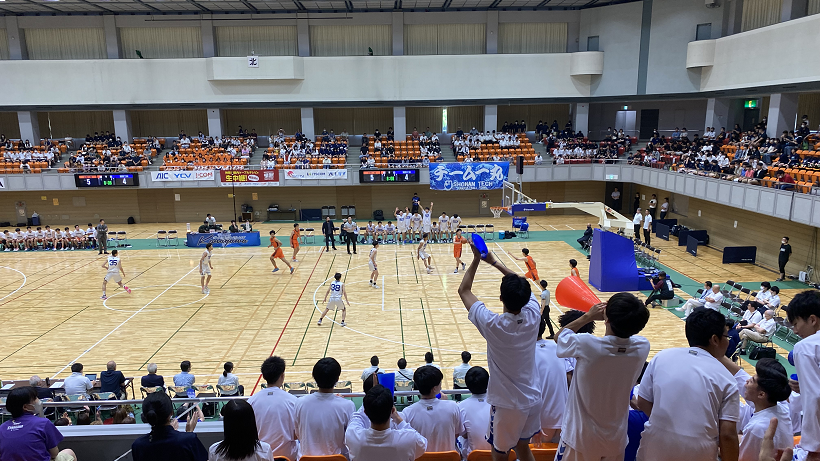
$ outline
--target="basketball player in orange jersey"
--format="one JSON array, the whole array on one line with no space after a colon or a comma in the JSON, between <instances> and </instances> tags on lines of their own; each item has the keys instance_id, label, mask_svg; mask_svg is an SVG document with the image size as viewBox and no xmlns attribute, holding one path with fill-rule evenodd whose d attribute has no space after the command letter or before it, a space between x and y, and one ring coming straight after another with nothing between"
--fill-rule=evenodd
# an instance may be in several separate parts
<instances>
[{"instance_id":1,"label":"basketball player in orange jersey","mask_svg":"<svg viewBox=\"0 0 820 461\"><path fill-rule=\"evenodd\" d=\"M282 246L281 242L275 237L275 231L271 229L270 233L270 244L268 248L274 247L274 251L271 256L270 260L275 268L271 272L275 272L279 271L275 259L281 259L284 264L289 266L291 275L294 271L294 268L288 263L284 257Z\"/></svg>"},{"instance_id":2,"label":"basketball player in orange jersey","mask_svg":"<svg viewBox=\"0 0 820 461\"><path fill-rule=\"evenodd\" d=\"M300 249L299 239L300 237L300 231L299 224L295 222L294 228L290 237L290 241L293 251L292 262L298 262L296 256Z\"/></svg>"},{"instance_id":3,"label":"basketball player in orange jersey","mask_svg":"<svg viewBox=\"0 0 820 461\"><path fill-rule=\"evenodd\" d=\"M538 273L536 269L536 265L533 259L529 254L529 249L525 248L521 250L524 256L522 258L514 257L515 259L520 261L524 261L528 271L524 277L532 280L537 283L539 282L539 278Z\"/></svg>"},{"instance_id":4,"label":"basketball player in orange jersey","mask_svg":"<svg viewBox=\"0 0 820 461\"><path fill-rule=\"evenodd\" d=\"M462 230L458 229L453 239L454 247L453 249L456 262L456 268L454 273L458 273L460 264L463 271L466 266L461 260L462 250L462 245L470 241L462 236Z\"/></svg>"},{"instance_id":5,"label":"basketball player in orange jersey","mask_svg":"<svg viewBox=\"0 0 820 461\"><path fill-rule=\"evenodd\" d=\"M571 272L570 276L580 277L580 275L579 271L577 267L577 261L574 259L569 259L569 264L571 268Z\"/></svg>"}]
</instances>

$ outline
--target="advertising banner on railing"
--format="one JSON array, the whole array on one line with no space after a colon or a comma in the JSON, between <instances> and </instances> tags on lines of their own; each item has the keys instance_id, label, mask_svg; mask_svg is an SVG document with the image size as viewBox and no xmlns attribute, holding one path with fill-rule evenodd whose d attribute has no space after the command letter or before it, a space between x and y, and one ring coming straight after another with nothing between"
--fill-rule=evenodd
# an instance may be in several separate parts
<instances>
[{"instance_id":1,"label":"advertising banner on railing","mask_svg":"<svg viewBox=\"0 0 820 461\"><path fill-rule=\"evenodd\" d=\"M261 243L259 231L249 233L193 233L187 234L187 247L204 247L209 243L218 246L228 247L245 246L259 246Z\"/></svg>"},{"instance_id":2,"label":"advertising banner on railing","mask_svg":"<svg viewBox=\"0 0 820 461\"><path fill-rule=\"evenodd\" d=\"M289 180L343 180L347 179L347 169L288 169L284 171L284 177Z\"/></svg>"},{"instance_id":3,"label":"advertising banner on railing","mask_svg":"<svg viewBox=\"0 0 820 461\"><path fill-rule=\"evenodd\" d=\"M279 186L279 170L220 170L221 186Z\"/></svg>"},{"instance_id":4,"label":"advertising banner on railing","mask_svg":"<svg viewBox=\"0 0 820 461\"><path fill-rule=\"evenodd\" d=\"M213 180L215 177L214 170L195 170L191 171L152 171L151 174L152 181L157 182L184 181L204 181Z\"/></svg>"},{"instance_id":5,"label":"advertising banner on railing","mask_svg":"<svg viewBox=\"0 0 820 461\"><path fill-rule=\"evenodd\" d=\"M430 165L430 188L434 190L480 190L503 189L503 182L508 178L509 162L476 162L474 163L436 163Z\"/></svg>"}]
</instances>

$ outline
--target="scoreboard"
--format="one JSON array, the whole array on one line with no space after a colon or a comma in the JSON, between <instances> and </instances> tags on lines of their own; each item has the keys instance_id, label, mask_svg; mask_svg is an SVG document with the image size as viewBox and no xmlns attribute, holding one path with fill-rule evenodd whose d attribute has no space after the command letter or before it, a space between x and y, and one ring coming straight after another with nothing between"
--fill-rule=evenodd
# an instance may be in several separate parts
<instances>
[{"instance_id":1,"label":"scoreboard","mask_svg":"<svg viewBox=\"0 0 820 461\"><path fill-rule=\"evenodd\" d=\"M419 182L419 169L360 169L360 183L415 183Z\"/></svg>"},{"instance_id":2,"label":"scoreboard","mask_svg":"<svg viewBox=\"0 0 820 461\"><path fill-rule=\"evenodd\" d=\"M75 174L75 183L76 187L128 187L139 186L139 176L135 173L114 173L110 174Z\"/></svg>"}]
</instances>

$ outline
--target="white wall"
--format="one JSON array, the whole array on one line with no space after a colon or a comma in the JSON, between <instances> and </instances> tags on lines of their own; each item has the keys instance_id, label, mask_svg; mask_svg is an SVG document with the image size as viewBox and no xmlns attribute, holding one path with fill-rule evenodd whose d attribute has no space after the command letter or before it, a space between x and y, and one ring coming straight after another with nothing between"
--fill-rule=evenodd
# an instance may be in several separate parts
<instances>
[{"instance_id":1,"label":"white wall","mask_svg":"<svg viewBox=\"0 0 820 461\"><path fill-rule=\"evenodd\" d=\"M696 38L697 25L703 23L712 23L712 38L719 38L725 2L720 8L706 8L703 0L654 0L652 7L652 25L650 37L649 59L647 77L647 94L695 92L699 90L700 82L700 72L696 70L687 70L686 65L687 44Z\"/></svg>"},{"instance_id":2,"label":"white wall","mask_svg":"<svg viewBox=\"0 0 820 461\"><path fill-rule=\"evenodd\" d=\"M588 36L600 36L600 50L604 52L604 75L591 78L591 96L626 95L636 94L637 85L642 7L642 2L631 3L580 10L579 50L586 51Z\"/></svg>"},{"instance_id":3,"label":"white wall","mask_svg":"<svg viewBox=\"0 0 820 461\"><path fill-rule=\"evenodd\" d=\"M705 123L707 99L697 99L695 100L659 101L596 103L590 103L589 128L594 139L600 139L602 131L611 126L614 130L616 112L623 109L623 105L628 105L629 110L636 110L636 130L640 130L641 110L646 109L659 109L658 129L665 135L671 135L663 130L673 130L676 126L680 128L686 127L689 131L690 135L695 133L702 134Z\"/></svg>"}]
</instances>

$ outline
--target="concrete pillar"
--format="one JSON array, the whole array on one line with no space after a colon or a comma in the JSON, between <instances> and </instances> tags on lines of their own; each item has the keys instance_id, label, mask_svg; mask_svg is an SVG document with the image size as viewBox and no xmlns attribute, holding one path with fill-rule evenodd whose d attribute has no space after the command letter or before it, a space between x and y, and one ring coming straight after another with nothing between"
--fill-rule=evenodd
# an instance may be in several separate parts
<instances>
[{"instance_id":1,"label":"concrete pillar","mask_svg":"<svg viewBox=\"0 0 820 461\"><path fill-rule=\"evenodd\" d=\"M406 107L393 107L393 125L395 140L398 141L404 141L406 137L407 133L406 118Z\"/></svg>"},{"instance_id":2,"label":"concrete pillar","mask_svg":"<svg viewBox=\"0 0 820 461\"><path fill-rule=\"evenodd\" d=\"M724 7L724 15L722 23L722 36L727 36L739 33L741 32L742 20L743 0L735 0L726 3Z\"/></svg>"},{"instance_id":3,"label":"concrete pillar","mask_svg":"<svg viewBox=\"0 0 820 461\"><path fill-rule=\"evenodd\" d=\"M567 45L566 52L571 53L580 51L580 22L567 22ZM586 44L583 45L586 47Z\"/></svg>"},{"instance_id":4,"label":"concrete pillar","mask_svg":"<svg viewBox=\"0 0 820 461\"><path fill-rule=\"evenodd\" d=\"M714 127L716 133L719 133L721 129L725 127L730 131L732 127L729 124L729 114L730 100L725 98L709 98L707 101L707 107L705 121L705 130L710 127Z\"/></svg>"},{"instance_id":5,"label":"concrete pillar","mask_svg":"<svg viewBox=\"0 0 820 461\"><path fill-rule=\"evenodd\" d=\"M770 137L779 137L783 130L794 130L797 116L798 93L777 93L770 96L769 108L767 122L767 135Z\"/></svg>"},{"instance_id":6,"label":"concrete pillar","mask_svg":"<svg viewBox=\"0 0 820 461\"><path fill-rule=\"evenodd\" d=\"M127 143L131 142L133 134L130 111L124 110L114 110L113 113L114 129L115 135L121 138L122 142Z\"/></svg>"},{"instance_id":7,"label":"concrete pillar","mask_svg":"<svg viewBox=\"0 0 820 461\"><path fill-rule=\"evenodd\" d=\"M392 56L400 56L404 55L403 45L403 35L404 29L403 12L392 12Z\"/></svg>"},{"instance_id":8,"label":"concrete pillar","mask_svg":"<svg viewBox=\"0 0 820 461\"><path fill-rule=\"evenodd\" d=\"M21 141L29 140L34 145L39 145L40 139L41 139L40 130L37 112L25 111L17 112Z\"/></svg>"},{"instance_id":9,"label":"concrete pillar","mask_svg":"<svg viewBox=\"0 0 820 461\"><path fill-rule=\"evenodd\" d=\"M313 108L311 107L302 107L301 110L301 116L302 132L307 139L313 140L315 137L315 126ZM352 138L355 133L351 132L353 127L350 127L349 134Z\"/></svg>"},{"instance_id":10,"label":"concrete pillar","mask_svg":"<svg viewBox=\"0 0 820 461\"><path fill-rule=\"evenodd\" d=\"M483 131L489 131L498 130L498 109L497 105L484 105L484 126ZM457 132L457 127L449 127L449 131L453 133ZM465 132L469 131L469 127L465 127Z\"/></svg>"},{"instance_id":11,"label":"concrete pillar","mask_svg":"<svg viewBox=\"0 0 820 461\"><path fill-rule=\"evenodd\" d=\"M21 60L28 59L24 30L19 28L18 24L18 20L16 16L6 16L6 29L9 52L9 58L12 60Z\"/></svg>"},{"instance_id":12,"label":"concrete pillar","mask_svg":"<svg viewBox=\"0 0 820 461\"><path fill-rule=\"evenodd\" d=\"M207 109L208 131L208 136L213 137L222 136L222 132L221 109Z\"/></svg>"},{"instance_id":13,"label":"concrete pillar","mask_svg":"<svg viewBox=\"0 0 820 461\"><path fill-rule=\"evenodd\" d=\"M806 16L808 11L808 0L782 0L782 5L781 22L797 19Z\"/></svg>"},{"instance_id":14,"label":"concrete pillar","mask_svg":"<svg viewBox=\"0 0 820 461\"><path fill-rule=\"evenodd\" d=\"M216 57L217 55L216 37L213 22L212 20L201 20L201 38L203 46L203 55L205 58Z\"/></svg>"},{"instance_id":15,"label":"concrete pillar","mask_svg":"<svg viewBox=\"0 0 820 461\"><path fill-rule=\"evenodd\" d=\"M486 54L498 54L498 40L499 18L499 12L496 10L491 10L487 12L486 37Z\"/></svg>"},{"instance_id":16,"label":"concrete pillar","mask_svg":"<svg viewBox=\"0 0 820 461\"><path fill-rule=\"evenodd\" d=\"M575 132L581 131L587 136L589 136L589 103L576 103L571 105L571 109L573 122L573 128Z\"/></svg>"},{"instance_id":17,"label":"concrete pillar","mask_svg":"<svg viewBox=\"0 0 820 461\"><path fill-rule=\"evenodd\" d=\"M307 19L306 14L304 18L297 17L297 38L298 56L303 57L308 57L311 55L310 48L310 40L308 19ZM311 124L311 131L313 128ZM299 14L300 17L303 14Z\"/></svg>"},{"instance_id":18,"label":"concrete pillar","mask_svg":"<svg viewBox=\"0 0 820 461\"><path fill-rule=\"evenodd\" d=\"M119 59L121 56L117 30L116 23L114 15L103 15L105 39L107 54L107 59Z\"/></svg>"}]
</instances>

